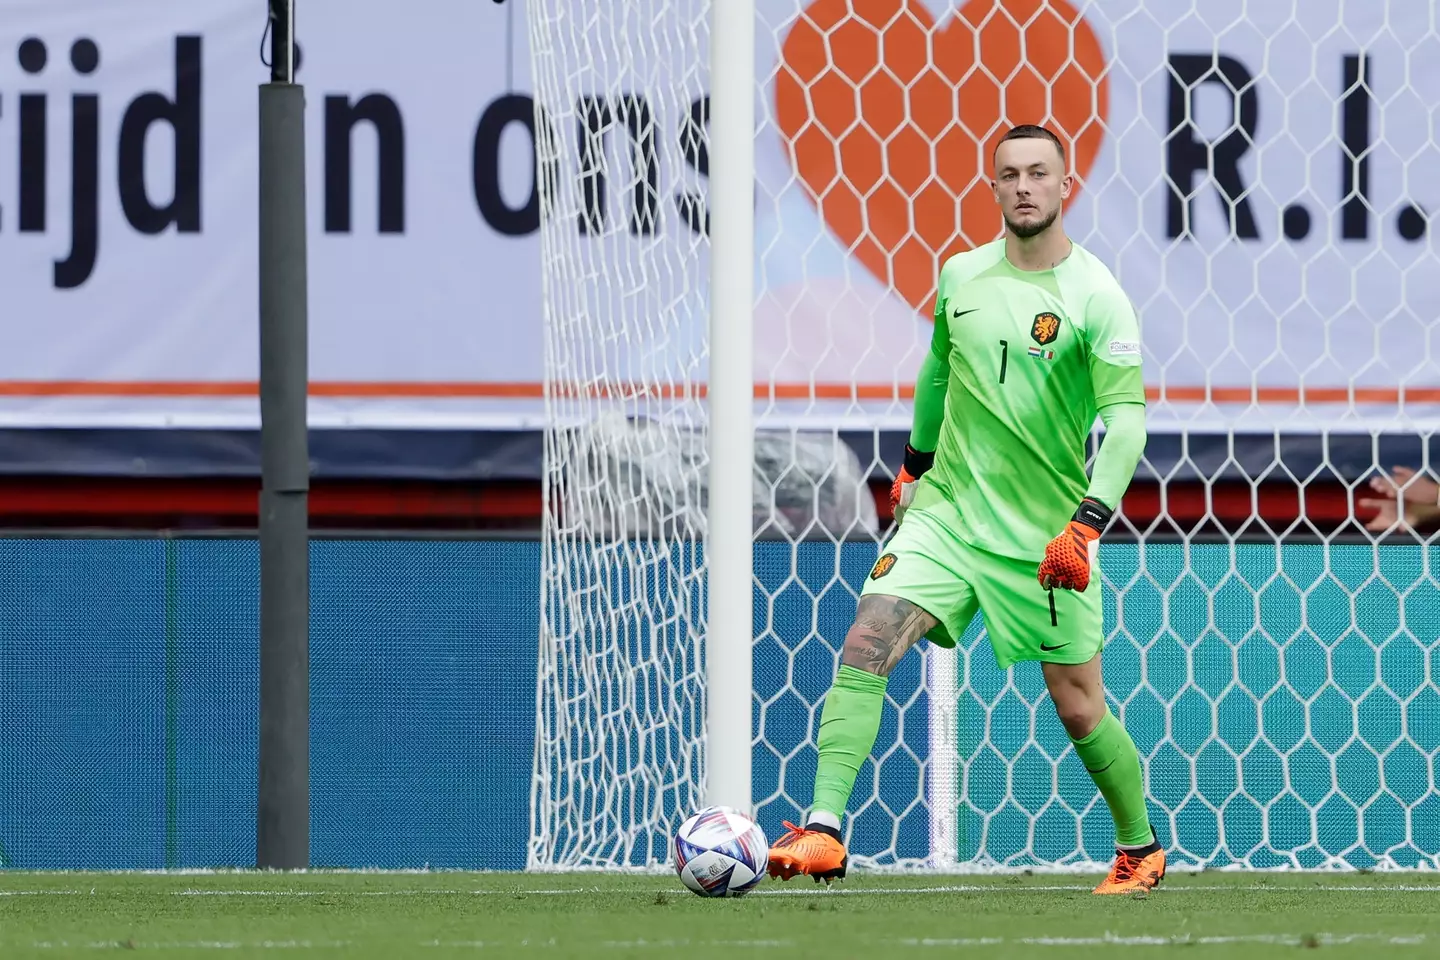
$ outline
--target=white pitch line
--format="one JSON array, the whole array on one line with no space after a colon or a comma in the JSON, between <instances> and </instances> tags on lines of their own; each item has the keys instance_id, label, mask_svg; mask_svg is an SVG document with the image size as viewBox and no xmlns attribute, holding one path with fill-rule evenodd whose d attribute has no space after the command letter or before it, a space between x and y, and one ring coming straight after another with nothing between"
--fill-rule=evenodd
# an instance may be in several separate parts
<instances>
[{"instance_id":1,"label":"white pitch line","mask_svg":"<svg viewBox=\"0 0 1440 960\"><path fill-rule=\"evenodd\" d=\"M410 896L438 895L463 896L473 895L478 892L454 889L429 889L420 888L374 891L318 890L216 890L190 889L169 892L171 896L201 897L234 896L287 897L359 896L366 897Z\"/></svg>"},{"instance_id":2,"label":"white pitch line","mask_svg":"<svg viewBox=\"0 0 1440 960\"><path fill-rule=\"evenodd\" d=\"M324 897L493 896L544 896L651 895L658 892L674 892L647 886L626 888L478 889L473 890L412 888L389 890L351 891L342 889L318 890L190 889L166 892L172 897ZM1009 895L1019 893L1089 892L1093 886L1086 884L1041 885L969 884L895 888L802 887L797 889L759 889L748 895L753 897L874 896L962 893L992 893ZM1312 886L1265 884L1199 884L1162 886L1156 895L1163 896L1185 893L1262 892L1353 894L1370 893L1427 893L1440 895L1440 882L1426 885L1320 885ZM135 892L116 888L104 890L56 889L0 890L0 897L77 896Z\"/></svg>"},{"instance_id":3,"label":"white pitch line","mask_svg":"<svg viewBox=\"0 0 1440 960\"><path fill-rule=\"evenodd\" d=\"M1060 885L995 885L952 885L906 888L849 889L840 887L805 889L772 889L755 891L754 896L871 895L957 893L1088 892L1094 887L1082 884ZM1386 886L1372 885L1302 886L1266 884L1244 885L1162 885L1155 895L1166 895L1189 892L1212 893L1230 891L1253 892L1315 892L1356 893L1394 892L1416 893L1423 892L1440 894L1440 882L1433 885L1404 885Z\"/></svg>"},{"instance_id":4,"label":"white pitch line","mask_svg":"<svg viewBox=\"0 0 1440 960\"><path fill-rule=\"evenodd\" d=\"M38 876L71 877L112 876L252 876L265 873L254 868L237 866L214 868L117 869L80 870L28 870L15 872ZM499 870L451 870L423 868L301 868L285 871L287 875L296 874L314 876L366 876L464 874L499 875L515 872Z\"/></svg>"},{"instance_id":5,"label":"white pitch line","mask_svg":"<svg viewBox=\"0 0 1440 960\"><path fill-rule=\"evenodd\" d=\"M1428 942L1425 935L1401 936L1371 933L1285 934L1266 934L1202 936L1183 935L1171 937L1107 935L1090 937L1029 937L913 938L866 940L866 946L914 948L992 948L1000 946L1018 946L1068 948L1088 946L1126 947L1257 944L1296 947L1371 943L1388 946L1418 946ZM254 941L88 941L35 941L25 945L34 950L76 949L109 950L120 948L171 950L283 950L348 947L362 945L354 941L273 940ZM753 950L791 949L797 945L795 941L762 939L744 940L637 939L620 941L602 941L591 946L619 950L673 950L694 947L723 947ZM542 940L494 941L475 940L457 941L429 940L414 945L423 948L458 948L503 950L508 953L533 948L548 949L563 945L555 937Z\"/></svg>"},{"instance_id":6,"label":"white pitch line","mask_svg":"<svg viewBox=\"0 0 1440 960\"><path fill-rule=\"evenodd\" d=\"M190 890L173 892L177 896L257 896L290 897L333 896L413 896L417 895L500 896L563 896L621 894L648 895L658 892L654 887L620 888L505 889L439 890L411 889L388 891L275 891L253 890ZM952 885L906 888L845 888L836 886L792 889L759 889L748 895L758 897L869 896L958 893L1021 893L1090 892L1094 886L1086 884L1005 886L998 885ZM1244 892L1409 893L1432 893L1440 895L1440 883L1432 885L1283 886L1270 884L1162 886L1157 895L1192 892L1207 893L1234 891Z\"/></svg>"},{"instance_id":7,"label":"white pitch line","mask_svg":"<svg viewBox=\"0 0 1440 960\"><path fill-rule=\"evenodd\" d=\"M116 941L74 942L70 941L37 941L22 945L31 950L70 950L81 949L113 951L117 949L181 950L292 949L341 948L355 945L353 941L175 941L171 942L126 940Z\"/></svg>"},{"instance_id":8,"label":"white pitch line","mask_svg":"<svg viewBox=\"0 0 1440 960\"><path fill-rule=\"evenodd\" d=\"M1401 936L1368 933L1328 934L1307 935L1287 934L1271 934L1204 936L1181 935L1172 937L1107 935L1096 937L958 938L914 938L895 941L898 945L956 947L1014 945L1050 947L1099 946L1158 946L1223 945L1250 943L1296 946L1307 945L1312 942L1321 945L1340 945L1362 942L1372 942L1398 946L1420 945L1425 942L1425 935Z\"/></svg>"}]
</instances>

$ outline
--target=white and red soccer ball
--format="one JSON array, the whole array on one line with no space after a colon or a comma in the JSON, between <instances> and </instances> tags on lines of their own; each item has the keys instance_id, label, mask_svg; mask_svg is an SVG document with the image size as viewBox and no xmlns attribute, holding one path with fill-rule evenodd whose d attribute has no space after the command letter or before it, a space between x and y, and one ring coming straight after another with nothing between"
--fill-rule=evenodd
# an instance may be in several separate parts
<instances>
[{"instance_id":1,"label":"white and red soccer ball","mask_svg":"<svg viewBox=\"0 0 1440 960\"><path fill-rule=\"evenodd\" d=\"M768 842L761 827L747 816L728 807L713 806L698 811L682 824L674 838L675 868L684 885L698 895L706 897L738 897L753 889L765 876L768 863Z\"/></svg>"}]
</instances>

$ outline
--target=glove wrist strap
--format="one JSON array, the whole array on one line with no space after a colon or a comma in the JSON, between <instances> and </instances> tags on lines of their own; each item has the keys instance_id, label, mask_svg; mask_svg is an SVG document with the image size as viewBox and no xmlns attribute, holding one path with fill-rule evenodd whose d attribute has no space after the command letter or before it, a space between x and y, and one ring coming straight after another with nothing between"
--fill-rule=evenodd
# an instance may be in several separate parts
<instances>
[{"instance_id":1,"label":"glove wrist strap","mask_svg":"<svg viewBox=\"0 0 1440 960\"><path fill-rule=\"evenodd\" d=\"M921 452L916 450L907 442L905 447L904 470L917 479L933 466L935 452Z\"/></svg>"},{"instance_id":2,"label":"glove wrist strap","mask_svg":"<svg viewBox=\"0 0 1440 960\"><path fill-rule=\"evenodd\" d=\"M1086 497L1081 503L1073 516L1073 520L1091 527L1102 534L1110 523L1113 517L1113 511L1104 504L1095 499Z\"/></svg>"}]
</instances>

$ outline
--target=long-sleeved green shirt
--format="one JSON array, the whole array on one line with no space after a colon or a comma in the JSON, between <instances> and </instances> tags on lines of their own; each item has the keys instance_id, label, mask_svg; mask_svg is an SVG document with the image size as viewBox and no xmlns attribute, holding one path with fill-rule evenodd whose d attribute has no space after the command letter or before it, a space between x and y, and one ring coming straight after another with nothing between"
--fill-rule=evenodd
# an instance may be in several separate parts
<instances>
[{"instance_id":1,"label":"long-sleeved green shirt","mask_svg":"<svg viewBox=\"0 0 1440 960\"><path fill-rule=\"evenodd\" d=\"M982 549L1008 556L1035 560L1069 519L1082 497L1090 496L1115 509L1128 485L1145 447L1144 394L1138 324L1132 306L1107 268L1077 244L1069 257L1051 271L1021 271L1005 260L1003 240L951 258L942 270L936 304L934 337L917 379L911 446L920 451L935 451L935 465L922 478L912 510L937 497L955 502L963 519L958 535ZM1108 428L1091 476L1086 473L1086 441L1098 413Z\"/></svg>"}]
</instances>

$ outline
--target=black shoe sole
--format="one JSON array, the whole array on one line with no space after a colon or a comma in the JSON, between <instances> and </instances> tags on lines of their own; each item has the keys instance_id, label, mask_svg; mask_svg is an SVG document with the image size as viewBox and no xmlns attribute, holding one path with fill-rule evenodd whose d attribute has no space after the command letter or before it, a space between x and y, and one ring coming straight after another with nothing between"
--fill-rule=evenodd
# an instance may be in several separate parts
<instances>
[{"instance_id":1,"label":"black shoe sole","mask_svg":"<svg viewBox=\"0 0 1440 960\"><path fill-rule=\"evenodd\" d=\"M813 877L817 884L823 879L827 884L835 880L843 880L846 875L848 867L848 854L842 861L840 867L834 870L817 873L808 875Z\"/></svg>"},{"instance_id":2,"label":"black shoe sole","mask_svg":"<svg viewBox=\"0 0 1440 960\"><path fill-rule=\"evenodd\" d=\"M845 878L848 867L848 854L837 869L812 873L796 870L786 875L784 870L767 865L767 872L770 877L784 882L795 877L804 875L813 877L817 884L823 879L827 884L835 880Z\"/></svg>"}]
</instances>

